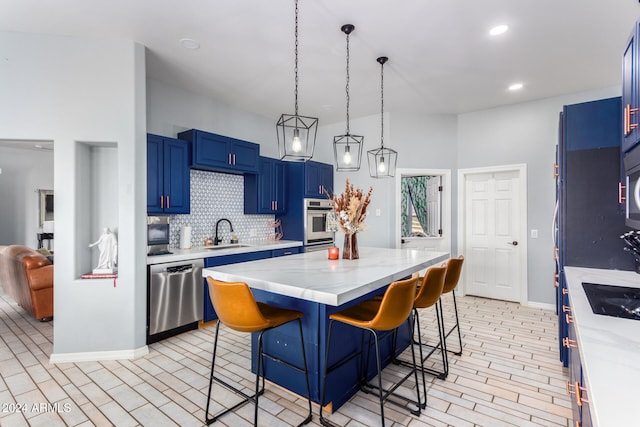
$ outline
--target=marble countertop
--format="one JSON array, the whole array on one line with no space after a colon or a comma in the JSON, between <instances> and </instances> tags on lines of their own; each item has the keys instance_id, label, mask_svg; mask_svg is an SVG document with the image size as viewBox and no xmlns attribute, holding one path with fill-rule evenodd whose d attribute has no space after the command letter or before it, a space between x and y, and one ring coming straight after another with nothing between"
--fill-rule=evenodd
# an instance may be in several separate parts
<instances>
[{"instance_id":1,"label":"marble countertop","mask_svg":"<svg viewBox=\"0 0 640 427\"><path fill-rule=\"evenodd\" d=\"M586 282L629 287L640 288L640 276L636 272L569 267L565 267L565 272L576 332L578 346L587 390L586 397L589 402L588 406L594 426L606 427L640 425L640 414L637 407L639 403L637 391L640 381L640 321L594 314L582 286L582 282Z\"/></svg>"},{"instance_id":2,"label":"marble countertop","mask_svg":"<svg viewBox=\"0 0 640 427\"><path fill-rule=\"evenodd\" d=\"M264 240L250 243L241 243L237 245L224 244L210 247L194 247L190 249L180 249L170 248L172 254L149 256L147 258L147 265L206 258L220 256L268 250L281 249L296 247L304 245L301 241L290 241L286 240L268 241Z\"/></svg>"},{"instance_id":3,"label":"marble countertop","mask_svg":"<svg viewBox=\"0 0 640 427\"><path fill-rule=\"evenodd\" d=\"M283 257L203 269L203 276L211 276L220 281L242 281L254 288L319 303L336 306L343 304L409 275L414 272L449 259L449 253L418 250L395 249L360 247L360 260L328 260L326 251L311 252Z\"/></svg>"}]
</instances>

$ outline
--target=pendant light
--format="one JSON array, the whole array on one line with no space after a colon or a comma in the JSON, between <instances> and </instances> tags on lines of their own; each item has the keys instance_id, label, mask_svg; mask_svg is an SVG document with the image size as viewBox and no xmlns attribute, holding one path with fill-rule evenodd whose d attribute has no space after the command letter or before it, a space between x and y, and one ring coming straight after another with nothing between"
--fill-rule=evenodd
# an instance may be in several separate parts
<instances>
[{"instance_id":1,"label":"pendant light","mask_svg":"<svg viewBox=\"0 0 640 427\"><path fill-rule=\"evenodd\" d=\"M397 152L392 149L384 147L384 85L383 74L384 64L388 61L388 57L377 57L377 62L381 64L381 144L380 148L368 151L369 172L371 177L376 178L394 177L396 168L397 158Z\"/></svg>"},{"instance_id":2,"label":"pendant light","mask_svg":"<svg viewBox=\"0 0 640 427\"><path fill-rule=\"evenodd\" d=\"M349 36L355 29L354 25L346 24L341 27L341 31L346 34L346 127L346 131L344 135L334 136L334 155L336 167L336 171L358 171L360 168L362 153L363 142L364 136L350 135L349 118L349 105L350 101L349 90L349 79L350 81L349 66L350 53L349 46Z\"/></svg>"},{"instance_id":3,"label":"pendant light","mask_svg":"<svg viewBox=\"0 0 640 427\"><path fill-rule=\"evenodd\" d=\"M294 65L295 83L295 89L294 93L295 101L295 113L292 115L283 113L277 123L277 133L279 152L281 160L305 162L312 158L316 139L318 119L310 117L302 116L298 115L298 0L295 0L295 61Z\"/></svg>"}]
</instances>

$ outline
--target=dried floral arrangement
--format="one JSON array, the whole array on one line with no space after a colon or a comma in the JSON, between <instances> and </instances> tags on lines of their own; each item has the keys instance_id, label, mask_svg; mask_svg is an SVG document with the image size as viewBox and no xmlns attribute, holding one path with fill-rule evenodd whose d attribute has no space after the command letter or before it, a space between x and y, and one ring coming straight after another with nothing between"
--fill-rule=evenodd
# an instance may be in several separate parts
<instances>
[{"instance_id":1,"label":"dried floral arrangement","mask_svg":"<svg viewBox=\"0 0 640 427\"><path fill-rule=\"evenodd\" d=\"M346 182L345 191L339 196L334 195L330 196L325 190L325 192L331 203L337 218L337 224L342 231L346 234L352 234L365 230L364 222L367 214L367 208L371 201L372 186L366 194L359 188L354 188L347 178Z\"/></svg>"}]
</instances>

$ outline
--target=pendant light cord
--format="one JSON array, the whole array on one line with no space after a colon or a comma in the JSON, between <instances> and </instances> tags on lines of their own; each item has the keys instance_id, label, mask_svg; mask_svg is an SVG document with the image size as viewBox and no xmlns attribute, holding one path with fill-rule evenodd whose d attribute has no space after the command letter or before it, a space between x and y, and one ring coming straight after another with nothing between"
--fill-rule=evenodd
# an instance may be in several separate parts
<instances>
[{"instance_id":1,"label":"pendant light cord","mask_svg":"<svg viewBox=\"0 0 640 427\"><path fill-rule=\"evenodd\" d=\"M295 99L295 116L298 116L298 0L295 0L295 43L294 54L295 58L294 63L295 85L294 95Z\"/></svg>"},{"instance_id":2,"label":"pendant light cord","mask_svg":"<svg viewBox=\"0 0 640 427\"><path fill-rule=\"evenodd\" d=\"M346 135L350 135L349 116L350 97L349 92L349 61L350 57L349 42L349 32L346 35L346 88L345 86L346 94Z\"/></svg>"},{"instance_id":3,"label":"pendant light cord","mask_svg":"<svg viewBox=\"0 0 640 427\"><path fill-rule=\"evenodd\" d=\"M383 80L384 76L383 70L384 66L384 62L381 62L381 148L384 148L384 115L383 117L384 111L384 84Z\"/></svg>"}]
</instances>

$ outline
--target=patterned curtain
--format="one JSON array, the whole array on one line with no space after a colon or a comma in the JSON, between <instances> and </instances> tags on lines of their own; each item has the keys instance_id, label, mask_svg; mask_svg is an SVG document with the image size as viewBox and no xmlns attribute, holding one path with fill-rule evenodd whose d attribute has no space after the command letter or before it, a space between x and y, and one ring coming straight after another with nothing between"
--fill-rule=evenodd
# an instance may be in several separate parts
<instances>
[{"instance_id":1,"label":"patterned curtain","mask_svg":"<svg viewBox=\"0 0 640 427\"><path fill-rule=\"evenodd\" d=\"M401 200L402 220L402 236L411 236L412 211L411 206L415 210L416 216L422 227L426 233L428 229L427 206L427 184L430 176L415 176L413 177L403 177L401 181L401 188L402 196Z\"/></svg>"}]
</instances>

